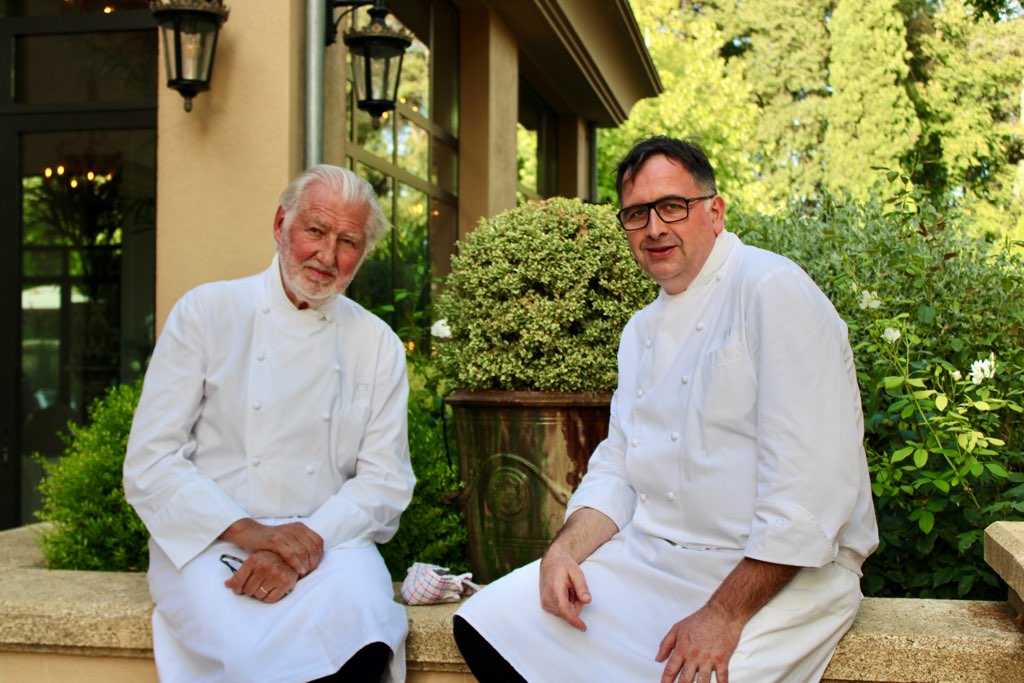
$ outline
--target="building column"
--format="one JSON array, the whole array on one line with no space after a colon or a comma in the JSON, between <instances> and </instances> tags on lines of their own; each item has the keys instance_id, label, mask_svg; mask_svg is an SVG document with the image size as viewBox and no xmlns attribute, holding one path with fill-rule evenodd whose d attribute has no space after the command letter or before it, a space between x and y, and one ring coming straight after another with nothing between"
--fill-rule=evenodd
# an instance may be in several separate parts
<instances>
[{"instance_id":1,"label":"building column","mask_svg":"<svg viewBox=\"0 0 1024 683\"><path fill-rule=\"evenodd\" d=\"M518 50L514 37L496 15L486 7L461 11L459 165L459 239L473 230L481 217L491 217L516 205L517 166L516 125L518 118Z\"/></svg>"}]
</instances>

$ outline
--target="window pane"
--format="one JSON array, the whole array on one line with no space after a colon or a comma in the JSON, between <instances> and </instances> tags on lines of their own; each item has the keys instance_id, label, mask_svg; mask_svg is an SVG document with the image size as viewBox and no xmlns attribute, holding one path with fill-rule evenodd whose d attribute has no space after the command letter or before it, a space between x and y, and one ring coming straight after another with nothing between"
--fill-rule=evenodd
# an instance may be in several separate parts
<instances>
[{"instance_id":1,"label":"window pane","mask_svg":"<svg viewBox=\"0 0 1024 683\"><path fill-rule=\"evenodd\" d=\"M155 130L72 131L23 134L21 138L22 208L22 381L26 384L25 424L40 424L39 411L82 419L84 409L110 385L133 378L141 372L152 345L154 289Z\"/></svg>"},{"instance_id":2,"label":"window pane","mask_svg":"<svg viewBox=\"0 0 1024 683\"><path fill-rule=\"evenodd\" d=\"M391 322L393 309L391 304L392 290L392 268L393 230L389 230L387 234L379 240L374 250L367 256L346 293L349 297L375 313L387 321ZM391 222L393 204L392 179L384 174L361 163L355 163L353 170L373 186L379 203L386 217Z\"/></svg>"},{"instance_id":3,"label":"window pane","mask_svg":"<svg viewBox=\"0 0 1024 683\"><path fill-rule=\"evenodd\" d=\"M418 343L431 322L424 318L430 299L430 273L428 229L428 215L429 199L427 195L408 186L399 184L396 205L395 231L396 241L394 272L395 303L397 324L394 328L406 342Z\"/></svg>"},{"instance_id":4,"label":"window pane","mask_svg":"<svg viewBox=\"0 0 1024 683\"><path fill-rule=\"evenodd\" d=\"M453 136L458 136L458 73L459 27L458 12L450 2L439 2L434 4L434 11L432 56L432 73L431 84L433 96L431 102L432 120Z\"/></svg>"},{"instance_id":5,"label":"window pane","mask_svg":"<svg viewBox=\"0 0 1024 683\"><path fill-rule=\"evenodd\" d=\"M420 40L416 39L404 55L398 90L398 101L409 106L424 116L429 117L430 106L429 95L430 53L428 49Z\"/></svg>"},{"instance_id":6,"label":"window pane","mask_svg":"<svg viewBox=\"0 0 1024 683\"><path fill-rule=\"evenodd\" d=\"M53 276L57 276L64 272L63 257L59 250L47 249L43 250L37 249L25 249L22 254L22 261L23 273L26 278Z\"/></svg>"},{"instance_id":7,"label":"window pane","mask_svg":"<svg viewBox=\"0 0 1024 683\"><path fill-rule=\"evenodd\" d=\"M396 136L397 162L399 167L422 179L427 180L428 152L430 137L428 132L403 116L399 115L397 132Z\"/></svg>"},{"instance_id":8,"label":"window pane","mask_svg":"<svg viewBox=\"0 0 1024 683\"><path fill-rule=\"evenodd\" d=\"M519 192L525 194L527 199L534 199L539 198L537 177L538 161L538 140L537 131L528 129L521 123L517 123L517 167Z\"/></svg>"},{"instance_id":9,"label":"window pane","mask_svg":"<svg viewBox=\"0 0 1024 683\"><path fill-rule=\"evenodd\" d=\"M105 102L156 97L157 79L157 33L153 31L128 31L81 34L20 36L16 38L15 59L15 101L34 104Z\"/></svg>"}]
</instances>

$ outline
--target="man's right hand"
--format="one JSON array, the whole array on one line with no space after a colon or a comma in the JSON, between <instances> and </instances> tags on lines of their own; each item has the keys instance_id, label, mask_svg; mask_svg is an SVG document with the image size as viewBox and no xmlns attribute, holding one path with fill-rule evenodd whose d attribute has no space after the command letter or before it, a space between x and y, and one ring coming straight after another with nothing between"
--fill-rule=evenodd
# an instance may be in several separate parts
<instances>
[{"instance_id":1,"label":"man's right hand","mask_svg":"<svg viewBox=\"0 0 1024 683\"><path fill-rule=\"evenodd\" d=\"M586 623L579 617L585 605L590 603L592 599L581 567L571 556L555 547L551 547L543 557L540 566L540 583L541 605L544 610L562 619L575 628L581 631L586 631Z\"/></svg>"},{"instance_id":2,"label":"man's right hand","mask_svg":"<svg viewBox=\"0 0 1024 683\"><path fill-rule=\"evenodd\" d=\"M301 579L318 567L324 552L323 539L303 523L297 522L280 525L264 525L250 518L245 518L232 523L221 535L222 539L234 544L251 554L264 550L277 554Z\"/></svg>"},{"instance_id":3,"label":"man's right hand","mask_svg":"<svg viewBox=\"0 0 1024 683\"><path fill-rule=\"evenodd\" d=\"M264 549L253 553L246 559L238 570L225 582L225 586L232 590L237 595L246 595L266 603L275 603L290 593L299 579L298 575L275 553Z\"/></svg>"}]
</instances>

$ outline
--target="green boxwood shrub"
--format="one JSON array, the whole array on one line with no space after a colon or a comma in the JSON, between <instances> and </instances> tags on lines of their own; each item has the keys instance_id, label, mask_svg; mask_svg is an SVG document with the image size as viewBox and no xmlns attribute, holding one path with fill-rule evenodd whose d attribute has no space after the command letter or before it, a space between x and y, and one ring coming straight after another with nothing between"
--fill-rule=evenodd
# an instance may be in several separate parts
<instances>
[{"instance_id":1,"label":"green boxwood shrub","mask_svg":"<svg viewBox=\"0 0 1024 683\"><path fill-rule=\"evenodd\" d=\"M554 198L541 202L531 202L484 220L458 246L458 252L452 259L452 271L436 303L435 314L448 322L451 336L438 346L438 365L458 388L474 390L612 391L617 379L616 354L620 333L631 315L655 298L657 288L635 262L611 206L586 204L577 199Z\"/></svg>"},{"instance_id":2,"label":"green boxwood shrub","mask_svg":"<svg viewBox=\"0 0 1024 683\"><path fill-rule=\"evenodd\" d=\"M140 382L113 387L89 407L87 425L69 425L70 436L65 437L67 447L64 455L52 463L43 458L38 458L47 475L40 484L43 503L38 516L53 525L41 535L41 545L47 566L53 569L113 571L143 571L148 567L147 530L125 499L122 484L122 466L133 415L141 390Z\"/></svg>"},{"instance_id":3,"label":"green boxwood shrub","mask_svg":"<svg viewBox=\"0 0 1024 683\"><path fill-rule=\"evenodd\" d=\"M1005 588L983 559L984 530L992 521L1024 519L1024 428L1020 407L1024 392L1024 262L1019 245L994 244L975 237L964 216L953 207L937 207L915 193L906 177L894 173L888 176L896 190L891 198L861 204L844 197L827 197L816 206L795 205L780 216L730 214L729 227L749 243L785 254L801 264L824 290L848 324L855 354L865 416L865 439L880 529L880 547L865 565L864 593L881 596L1005 599Z\"/></svg>"}]
</instances>

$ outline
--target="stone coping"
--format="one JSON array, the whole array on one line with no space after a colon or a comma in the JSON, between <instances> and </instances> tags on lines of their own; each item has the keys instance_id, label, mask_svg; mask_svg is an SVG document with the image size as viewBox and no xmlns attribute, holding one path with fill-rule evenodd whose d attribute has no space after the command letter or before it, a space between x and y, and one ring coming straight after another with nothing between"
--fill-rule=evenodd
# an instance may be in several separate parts
<instances>
[{"instance_id":1,"label":"stone coping","mask_svg":"<svg viewBox=\"0 0 1024 683\"><path fill-rule=\"evenodd\" d=\"M885 681L891 683L922 681L979 681L1020 683L1024 664L1024 635L1014 623L1015 612L1007 602L866 598L851 631L843 638L823 680L830 683L853 681ZM0 651L152 658L150 617L152 608L144 574L44 570L35 539L39 525L0 532L0 567L5 578L0 583ZM407 654L409 671L468 672L451 638L451 616L458 605L406 607L410 622Z\"/></svg>"},{"instance_id":2,"label":"stone coping","mask_svg":"<svg viewBox=\"0 0 1024 683\"><path fill-rule=\"evenodd\" d=\"M997 522L990 525L986 530L984 544L984 558L987 563L1007 584L1009 591L1009 601L1020 613L1024 613L1024 522Z\"/></svg>"}]
</instances>

